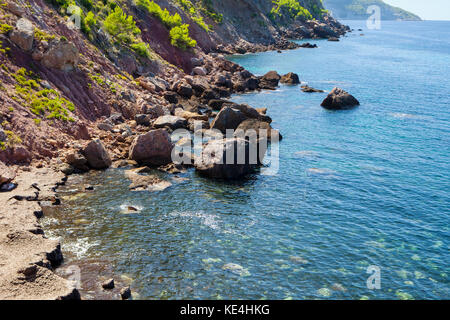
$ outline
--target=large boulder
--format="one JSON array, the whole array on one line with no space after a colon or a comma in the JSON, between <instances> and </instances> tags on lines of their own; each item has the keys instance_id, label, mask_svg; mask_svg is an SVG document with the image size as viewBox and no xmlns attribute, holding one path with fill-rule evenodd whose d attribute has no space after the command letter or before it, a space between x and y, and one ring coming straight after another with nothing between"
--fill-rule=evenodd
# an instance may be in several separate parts
<instances>
[{"instance_id":1,"label":"large boulder","mask_svg":"<svg viewBox=\"0 0 450 320\"><path fill-rule=\"evenodd\" d=\"M173 130L175 130L181 128L185 128L187 125L187 120L184 118L177 116L165 115L167 116L162 116L156 119L156 121L152 125L156 128L169 128Z\"/></svg>"},{"instance_id":2,"label":"large boulder","mask_svg":"<svg viewBox=\"0 0 450 320\"><path fill-rule=\"evenodd\" d=\"M220 130L222 133L226 133L226 129L236 129L243 121L247 119L247 117L244 113L239 110L235 108L229 107L224 107L217 115L211 125L211 128Z\"/></svg>"},{"instance_id":3,"label":"large boulder","mask_svg":"<svg viewBox=\"0 0 450 320\"><path fill-rule=\"evenodd\" d=\"M111 166L112 162L108 152L101 141L97 139L90 141L82 151L82 153L87 160L88 164L91 168L100 170L109 168Z\"/></svg>"},{"instance_id":4,"label":"large boulder","mask_svg":"<svg viewBox=\"0 0 450 320\"><path fill-rule=\"evenodd\" d=\"M22 18L17 21L15 29L11 33L10 37L12 42L14 42L18 46L25 51L31 51L33 47L34 37L34 29L33 25L29 19Z\"/></svg>"},{"instance_id":5,"label":"large boulder","mask_svg":"<svg viewBox=\"0 0 450 320\"><path fill-rule=\"evenodd\" d=\"M324 23L316 23L313 28L314 32L315 35L322 38L337 37L339 37L338 33L332 28L328 25Z\"/></svg>"},{"instance_id":6,"label":"large boulder","mask_svg":"<svg viewBox=\"0 0 450 320\"><path fill-rule=\"evenodd\" d=\"M340 88L335 87L329 94L322 103L321 106L327 109L333 110L337 110L346 109L357 106L360 104L358 100L347 92Z\"/></svg>"},{"instance_id":7,"label":"large boulder","mask_svg":"<svg viewBox=\"0 0 450 320\"><path fill-rule=\"evenodd\" d=\"M278 85L281 78L281 76L275 71L270 71L260 78L260 82L259 85L262 89L275 89Z\"/></svg>"},{"instance_id":8,"label":"large boulder","mask_svg":"<svg viewBox=\"0 0 450 320\"><path fill-rule=\"evenodd\" d=\"M50 68L59 69L65 71L70 71L76 68L78 64L79 60L79 51L76 46L72 43L65 40L59 40L61 41L54 42L50 45L49 49L45 52L41 61L45 67Z\"/></svg>"},{"instance_id":9,"label":"large boulder","mask_svg":"<svg viewBox=\"0 0 450 320\"><path fill-rule=\"evenodd\" d=\"M282 76L280 82L284 84L289 84L291 85L300 84L300 80L298 75L294 73L291 72L287 74Z\"/></svg>"},{"instance_id":10,"label":"large boulder","mask_svg":"<svg viewBox=\"0 0 450 320\"><path fill-rule=\"evenodd\" d=\"M16 176L16 173L11 168L7 167L4 163L0 161L0 185L11 182Z\"/></svg>"},{"instance_id":11,"label":"large boulder","mask_svg":"<svg viewBox=\"0 0 450 320\"><path fill-rule=\"evenodd\" d=\"M228 139L211 140L205 145L201 155L195 163L195 167L198 172L209 177L219 179L238 179L252 172L262 161L266 151L266 149L262 150L258 143L252 143L246 140L238 138L230 138Z\"/></svg>"},{"instance_id":12,"label":"large boulder","mask_svg":"<svg viewBox=\"0 0 450 320\"><path fill-rule=\"evenodd\" d=\"M168 164L172 162L171 156L172 150L174 146L167 131L163 129L156 129L158 130L153 130L143 135L137 136L130 147L129 158L143 165L159 166Z\"/></svg>"}]
</instances>

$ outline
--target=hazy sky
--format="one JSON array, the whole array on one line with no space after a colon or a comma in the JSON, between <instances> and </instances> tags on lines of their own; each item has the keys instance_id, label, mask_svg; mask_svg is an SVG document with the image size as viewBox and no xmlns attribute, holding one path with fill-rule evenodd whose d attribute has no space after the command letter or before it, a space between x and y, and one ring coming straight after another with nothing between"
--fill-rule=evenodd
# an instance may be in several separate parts
<instances>
[{"instance_id":1,"label":"hazy sky","mask_svg":"<svg viewBox=\"0 0 450 320\"><path fill-rule=\"evenodd\" d=\"M425 20L450 20L450 0L392 0L384 0L386 3L402 8L418 15Z\"/></svg>"}]
</instances>

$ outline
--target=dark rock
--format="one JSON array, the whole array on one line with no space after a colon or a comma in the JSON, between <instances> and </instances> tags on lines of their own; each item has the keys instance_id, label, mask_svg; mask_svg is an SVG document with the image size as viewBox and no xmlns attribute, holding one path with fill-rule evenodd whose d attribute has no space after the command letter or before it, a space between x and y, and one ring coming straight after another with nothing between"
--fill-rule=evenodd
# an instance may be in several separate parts
<instances>
[{"instance_id":1,"label":"dark rock","mask_svg":"<svg viewBox=\"0 0 450 320\"><path fill-rule=\"evenodd\" d=\"M113 113L108 119L110 122L117 125L117 124L124 123L125 121L122 115L123 114L117 113Z\"/></svg>"},{"instance_id":2,"label":"dark rock","mask_svg":"<svg viewBox=\"0 0 450 320\"><path fill-rule=\"evenodd\" d=\"M308 42L306 43L304 43L300 45L300 47L305 48L316 48L318 47L317 44L312 44Z\"/></svg>"},{"instance_id":3,"label":"dark rock","mask_svg":"<svg viewBox=\"0 0 450 320\"><path fill-rule=\"evenodd\" d=\"M278 85L281 78L281 76L275 71L270 71L260 78L260 87L263 89L275 89Z\"/></svg>"},{"instance_id":4,"label":"dark rock","mask_svg":"<svg viewBox=\"0 0 450 320\"><path fill-rule=\"evenodd\" d=\"M226 129L236 129L240 123L247 119L247 117L244 113L237 109L230 107L224 107L218 114L212 123L211 128L220 130L222 133L226 133Z\"/></svg>"},{"instance_id":5,"label":"dark rock","mask_svg":"<svg viewBox=\"0 0 450 320\"><path fill-rule=\"evenodd\" d=\"M137 114L135 117L136 124L139 125L146 126L150 126L152 118L150 115L146 114Z\"/></svg>"},{"instance_id":6,"label":"dark rock","mask_svg":"<svg viewBox=\"0 0 450 320\"><path fill-rule=\"evenodd\" d=\"M327 109L336 110L347 109L359 105L359 101L354 97L342 89L335 87L325 99L322 103L321 106Z\"/></svg>"},{"instance_id":7,"label":"dark rock","mask_svg":"<svg viewBox=\"0 0 450 320\"><path fill-rule=\"evenodd\" d=\"M122 300L127 300L131 298L131 296L132 296L130 287L125 287L127 288L122 288L120 291L120 293Z\"/></svg>"},{"instance_id":8,"label":"dark rock","mask_svg":"<svg viewBox=\"0 0 450 320\"><path fill-rule=\"evenodd\" d=\"M282 76L280 82L285 84L289 84L293 85L301 83L300 82L299 76L296 74L291 72L287 74Z\"/></svg>"},{"instance_id":9,"label":"dark rock","mask_svg":"<svg viewBox=\"0 0 450 320\"><path fill-rule=\"evenodd\" d=\"M224 104L231 103L231 102L227 100L217 99L213 99L209 101L209 107L210 107L214 110L218 111L221 110Z\"/></svg>"},{"instance_id":10,"label":"dark rock","mask_svg":"<svg viewBox=\"0 0 450 320\"><path fill-rule=\"evenodd\" d=\"M129 159L134 160L140 164L147 165L154 165L156 166L165 165L171 162L171 153L174 146L167 131L163 129L156 130L153 130L143 135L138 136L133 142L130 148Z\"/></svg>"},{"instance_id":11,"label":"dark rock","mask_svg":"<svg viewBox=\"0 0 450 320\"><path fill-rule=\"evenodd\" d=\"M164 93L164 97L169 103L176 104L178 103L178 94L175 92L169 91Z\"/></svg>"},{"instance_id":12,"label":"dark rock","mask_svg":"<svg viewBox=\"0 0 450 320\"><path fill-rule=\"evenodd\" d=\"M310 93L322 93L326 91L322 90L321 90L310 87L306 85L304 86L302 86L301 89L303 92Z\"/></svg>"},{"instance_id":13,"label":"dark rock","mask_svg":"<svg viewBox=\"0 0 450 320\"><path fill-rule=\"evenodd\" d=\"M332 37L328 38L328 41L333 42L338 42L341 40L339 38L335 37Z\"/></svg>"},{"instance_id":14,"label":"dark rock","mask_svg":"<svg viewBox=\"0 0 450 320\"><path fill-rule=\"evenodd\" d=\"M101 141L98 139L94 139L83 149L82 153L87 160L88 164L91 168L100 170L108 168L111 166L112 162L108 152Z\"/></svg>"},{"instance_id":15,"label":"dark rock","mask_svg":"<svg viewBox=\"0 0 450 320\"><path fill-rule=\"evenodd\" d=\"M114 289L115 286L114 279L109 279L105 281L102 284L103 289L109 290Z\"/></svg>"},{"instance_id":16,"label":"dark rock","mask_svg":"<svg viewBox=\"0 0 450 320\"><path fill-rule=\"evenodd\" d=\"M193 91L192 86L187 83L186 83L183 82L178 85L177 92L179 95L183 97L188 98L192 97L193 93Z\"/></svg>"}]
</instances>

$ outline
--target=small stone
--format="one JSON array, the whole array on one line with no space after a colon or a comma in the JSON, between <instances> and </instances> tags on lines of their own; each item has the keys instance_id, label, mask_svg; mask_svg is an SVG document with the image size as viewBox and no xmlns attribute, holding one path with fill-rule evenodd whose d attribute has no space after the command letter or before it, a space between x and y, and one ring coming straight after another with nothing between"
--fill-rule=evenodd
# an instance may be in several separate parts
<instances>
[{"instance_id":1,"label":"small stone","mask_svg":"<svg viewBox=\"0 0 450 320\"><path fill-rule=\"evenodd\" d=\"M109 279L103 282L102 285L103 289L110 290L114 288L115 286L114 279L110 278L112 279Z\"/></svg>"},{"instance_id":2,"label":"small stone","mask_svg":"<svg viewBox=\"0 0 450 320\"><path fill-rule=\"evenodd\" d=\"M120 293L122 300L129 300L127 299L131 298L131 291L130 287L125 287L120 290Z\"/></svg>"}]
</instances>

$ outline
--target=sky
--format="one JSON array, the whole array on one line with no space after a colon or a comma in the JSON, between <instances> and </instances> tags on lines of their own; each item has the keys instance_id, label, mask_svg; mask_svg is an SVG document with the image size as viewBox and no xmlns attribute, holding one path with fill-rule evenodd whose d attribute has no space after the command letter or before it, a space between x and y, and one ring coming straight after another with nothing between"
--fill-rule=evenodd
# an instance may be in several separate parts
<instances>
[{"instance_id":1,"label":"sky","mask_svg":"<svg viewBox=\"0 0 450 320\"><path fill-rule=\"evenodd\" d=\"M425 20L450 20L450 0L388 0L384 0L384 2L394 6L396 6L416 14Z\"/></svg>"}]
</instances>

